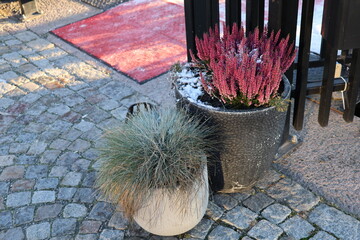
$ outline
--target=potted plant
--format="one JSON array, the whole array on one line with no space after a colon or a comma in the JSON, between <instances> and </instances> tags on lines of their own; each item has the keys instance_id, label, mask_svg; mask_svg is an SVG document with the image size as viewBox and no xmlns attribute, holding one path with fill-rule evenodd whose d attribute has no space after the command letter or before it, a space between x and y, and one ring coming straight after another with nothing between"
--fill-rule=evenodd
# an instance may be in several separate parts
<instances>
[{"instance_id":1,"label":"potted plant","mask_svg":"<svg viewBox=\"0 0 360 240\"><path fill-rule=\"evenodd\" d=\"M125 215L131 220L135 220L142 228L154 234L165 236L178 235L191 229L201 220L206 210L208 202L208 194L207 162L205 151L209 145L206 139L211 133L208 127L204 126L200 121L190 117L182 111L176 110L161 110L152 109L141 111L130 118L122 125L107 132L104 136L105 142L100 154L101 164L96 183L101 192L107 199L120 206Z\"/></svg>"},{"instance_id":2,"label":"potted plant","mask_svg":"<svg viewBox=\"0 0 360 240\"><path fill-rule=\"evenodd\" d=\"M246 36L243 28L238 28L235 23L232 29L225 27L222 38L217 27L204 34L202 39L196 38L197 56L192 53L192 62L184 65L176 65L173 70L175 81L175 91L179 105L187 109L191 114L201 116L206 119L208 124L216 126L218 137L220 141L218 156L219 160L213 166L209 165L210 178L214 190L222 192L236 192L252 187L270 166L279 146L285 123L286 114L291 88L289 82L283 74L287 70L294 60L296 52L293 46L288 44L289 37L280 40L280 32L268 34L266 28L261 34L257 28Z\"/></svg>"}]
</instances>

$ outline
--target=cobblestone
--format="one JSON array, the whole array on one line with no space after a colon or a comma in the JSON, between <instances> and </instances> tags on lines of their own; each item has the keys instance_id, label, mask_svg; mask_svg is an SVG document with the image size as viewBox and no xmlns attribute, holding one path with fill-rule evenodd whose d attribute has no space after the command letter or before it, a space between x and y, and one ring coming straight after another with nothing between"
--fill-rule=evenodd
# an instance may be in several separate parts
<instances>
[{"instance_id":1,"label":"cobblestone","mask_svg":"<svg viewBox=\"0 0 360 240\"><path fill-rule=\"evenodd\" d=\"M244 207L238 206L233 209L225 214L225 216L220 220L228 224L241 230L247 229L254 222L258 215L250 210Z\"/></svg>"},{"instance_id":2,"label":"cobblestone","mask_svg":"<svg viewBox=\"0 0 360 240\"><path fill-rule=\"evenodd\" d=\"M6 239L13 240L24 240L25 238L25 236L21 228L19 226L18 228L14 228L10 229L3 233L0 232L0 239L1 239L8 240Z\"/></svg>"},{"instance_id":3,"label":"cobblestone","mask_svg":"<svg viewBox=\"0 0 360 240\"><path fill-rule=\"evenodd\" d=\"M111 204L104 202L99 202L95 204L95 205L92 209L88 217L90 219L96 220L103 221L109 220L114 210L113 206Z\"/></svg>"},{"instance_id":4,"label":"cobblestone","mask_svg":"<svg viewBox=\"0 0 360 240\"><path fill-rule=\"evenodd\" d=\"M72 125L71 123L64 121L60 120L56 120L50 127L51 130L61 132L65 131L71 127Z\"/></svg>"},{"instance_id":5,"label":"cobblestone","mask_svg":"<svg viewBox=\"0 0 360 240\"><path fill-rule=\"evenodd\" d=\"M66 167L62 166L54 166L51 170L49 174L49 177L61 177L65 175L68 171L68 169Z\"/></svg>"},{"instance_id":6,"label":"cobblestone","mask_svg":"<svg viewBox=\"0 0 360 240\"><path fill-rule=\"evenodd\" d=\"M0 181L6 181L6 180L22 178L24 174L25 170L26 169L22 166L10 166L5 168L4 168L0 175Z\"/></svg>"},{"instance_id":7,"label":"cobblestone","mask_svg":"<svg viewBox=\"0 0 360 240\"><path fill-rule=\"evenodd\" d=\"M309 239L314 240L336 240L336 238L327 233L323 231L321 231L319 232L311 238Z\"/></svg>"},{"instance_id":8,"label":"cobblestone","mask_svg":"<svg viewBox=\"0 0 360 240\"><path fill-rule=\"evenodd\" d=\"M55 200L55 191L35 191L32 198L32 203L36 204L37 203L43 203L54 202Z\"/></svg>"},{"instance_id":9,"label":"cobblestone","mask_svg":"<svg viewBox=\"0 0 360 240\"><path fill-rule=\"evenodd\" d=\"M0 230L5 229L6 229L12 226L12 215L10 211L3 211L1 212L0 213L0 220L1 218L0 225Z\"/></svg>"},{"instance_id":10,"label":"cobblestone","mask_svg":"<svg viewBox=\"0 0 360 240\"><path fill-rule=\"evenodd\" d=\"M37 137L37 134L33 133L23 133L19 135L15 140L16 141L22 143L30 143L34 141ZM22 129L19 125L17 130L21 131Z\"/></svg>"},{"instance_id":11,"label":"cobblestone","mask_svg":"<svg viewBox=\"0 0 360 240\"><path fill-rule=\"evenodd\" d=\"M194 238L202 239L206 239L205 238L209 231L213 223L214 222L208 219L202 219L198 225L193 228L193 229L188 232L188 235Z\"/></svg>"},{"instance_id":12,"label":"cobblestone","mask_svg":"<svg viewBox=\"0 0 360 240\"><path fill-rule=\"evenodd\" d=\"M53 236L57 236L73 234L75 233L76 225L76 219L70 218L66 219L57 219L53 221L51 235Z\"/></svg>"},{"instance_id":13,"label":"cobblestone","mask_svg":"<svg viewBox=\"0 0 360 240\"><path fill-rule=\"evenodd\" d=\"M72 163L71 170L73 171L82 172L87 171L90 165L91 161L84 159L81 159L77 160L73 165Z\"/></svg>"},{"instance_id":14,"label":"cobblestone","mask_svg":"<svg viewBox=\"0 0 360 240\"><path fill-rule=\"evenodd\" d=\"M44 152L47 146L48 145L44 142L39 142L37 141L33 143L28 151L28 154L32 155L36 155L40 154Z\"/></svg>"},{"instance_id":15,"label":"cobblestone","mask_svg":"<svg viewBox=\"0 0 360 240\"><path fill-rule=\"evenodd\" d=\"M36 211L35 217L35 221L41 221L47 219L55 218L55 217L59 216L60 213L63 207L63 205L61 204L49 204L51 205L46 205L38 207L38 208Z\"/></svg>"},{"instance_id":16,"label":"cobblestone","mask_svg":"<svg viewBox=\"0 0 360 240\"><path fill-rule=\"evenodd\" d=\"M212 220L216 221L224 214L224 210L213 202L211 200L208 205L208 207L206 211L206 215L212 219Z\"/></svg>"},{"instance_id":17,"label":"cobblestone","mask_svg":"<svg viewBox=\"0 0 360 240\"><path fill-rule=\"evenodd\" d=\"M95 127L81 135L82 138L89 141L98 142L100 138L103 134L103 131Z\"/></svg>"},{"instance_id":18,"label":"cobblestone","mask_svg":"<svg viewBox=\"0 0 360 240\"><path fill-rule=\"evenodd\" d=\"M262 212L262 216L264 217L271 222L275 223L276 224L283 222L291 213L291 210L287 207L283 205L276 203L268 207Z\"/></svg>"},{"instance_id":19,"label":"cobblestone","mask_svg":"<svg viewBox=\"0 0 360 240\"><path fill-rule=\"evenodd\" d=\"M38 180L35 186L35 189L39 190L54 189L57 187L59 180L56 178L43 178Z\"/></svg>"},{"instance_id":20,"label":"cobblestone","mask_svg":"<svg viewBox=\"0 0 360 240\"><path fill-rule=\"evenodd\" d=\"M28 223L32 222L34 217L34 213L35 207L33 206L25 206L27 207L18 208L14 213L14 217L13 215L14 221L14 225L19 225Z\"/></svg>"},{"instance_id":21,"label":"cobblestone","mask_svg":"<svg viewBox=\"0 0 360 240\"><path fill-rule=\"evenodd\" d=\"M37 51L41 51L54 47L54 44L51 43L46 40L38 38L36 39L31 41L26 44L31 48L35 49Z\"/></svg>"},{"instance_id":22,"label":"cobblestone","mask_svg":"<svg viewBox=\"0 0 360 240\"><path fill-rule=\"evenodd\" d=\"M91 121L96 123L100 123L102 121L111 117L113 115L111 115L104 111L98 108L96 108L88 114L87 118Z\"/></svg>"},{"instance_id":23,"label":"cobblestone","mask_svg":"<svg viewBox=\"0 0 360 240\"><path fill-rule=\"evenodd\" d=\"M82 184L83 187L93 187L94 184L96 179L96 173L94 172L89 172L84 178Z\"/></svg>"},{"instance_id":24,"label":"cobblestone","mask_svg":"<svg viewBox=\"0 0 360 240\"><path fill-rule=\"evenodd\" d=\"M8 207L17 207L24 206L30 203L31 199L31 192L16 192L18 193L13 193L9 194L7 198L6 205Z\"/></svg>"},{"instance_id":25,"label":"cobblestone","mask_svg":"<svg viewBox=\"0 0 360 240\"><path fill-rule=\"evenodd\" d=\"M21 44L21 41L14 39L15 40L11 40L5 41L5 43L6 45L11 46L19 44Z\"/></svg>"},{"instance_id":26,"label":"cobblestone","mask_svg":"<svg viewBox=\"0 0 360 240\"><path fill-rule=\"evenodd\" d=\"M39 89L40 89L42 88L38 85L32 82L28 82L26 83L21 85L21 88L26 90L30 92L34 92Z\"/></svg>"},{"instance_id":27,"label":"cobblestone","mask_svg":"<svg viewBox=\"0 0 360 240\"><path fill-rule=\"evenodd\" d=\"M128 226L129 222L128 221L124 216L122 212L115 212L111 218L108 224L108 226L119 230L126 230Z\"/></svg>"},{"instance_id":28,"label":"cobblestone","mask_svg":"<svg viewBox=\"0 0 360 240\"><path fill-rule=\"evenodd\" d=\"M41 158L40 159L40 163L45 164L51 164L55 162L57 158L61 153L61 151L57 150L46 150L43 154Z\"/></svg>"},{"instance_id":29,"label":"cobblestone","mask_svg":"<svg viewBox=\"0 0 360 240\"><path fill-rule=\"evenodd\" d=\"M86 234L82 235L77 235L75 239L76 240L97 240L98 238L99 237L95 234Z\"/></svg>"},{"instance_id":30,"label":"cobblestone","mask_svg":"<svg viewBox=\"0 0 360 240\"><path fill-rule=\"evenodd\" d=\"M83 132L87 131L94 127L94 124L90 122L86 121L81 121L79 124L75 125L75 128Z\"/></svg>"},{"instance_id":31,"label":"cobblestone","mask_svg":"<svg viewBox=\"0 0 360 240\"><path fill-rule=\"evenodd\" d=\"M63 212L63 217L66 218L72 217L76 218L83 217L87 214L87 210L86 206L80 204L76 204L72 203L67 205L66 205Z\"/></svg>"},{"instance_id":32,"label":"cobblestone","mask_svg":"<svg viewBox=\"0 0 360 240\"><path fill-rule=\"evenodd\" d=\"M60 115L60 116L65 114L70 111L70 108L68 106L64 105L57 105L48 109L48 112L58 115Z\"/></svg>"},{"instance_id":33,"label":"cobblestone","mask_svg":"<svg viewBox=\"0 0 360 240\"><path fill-rule=\"evenodd\" d=\"M72 142L62 139L56 139L49 147L53 149L61 150L65 150L71 143Z\"/></svg>"},{"instance_id":34,"label":"cobblestone","mask_svg":"<svg viewBox=\"0 0 360 240\"><path fill-rule=\"evenodd\" d=\"M37 93L31 93L33 92L29 93L28 94L21 98L21 101L29 103L33 103L37 101L40 97L41 99L41 95ZM43 108L45 106L39 105L34 105L33 107ZM27 114L31 114L31 107L27 112ZM36 115L40 115L40 114L41 113L37 112L38 114L33 114ZM42 110L41 112L43 112Z\"/></svg>"},{"instance_id":35,"label":"cobblestone","mask_svg":"<svg viewBox=\"0 0 360 240\"><path fill-rule=\"evenodd\" d=\"M8 166L14 164L14 162L15 156L13 155L8 155L4 156L0 156L0 167Z\"/></svg>"},{"instance_id":36,"label":"cobblestone","mask_svg":"<svg viewBox=\"0 0 360 240\"><path fill-rule=\"evenodd\" d=\"M125 119L128 112L128 108L122 106L122 107L117 108L111 111L112 116L121 121Z\"/></svg>"},{"instance_id":37,"label":"cobblestone","mask_svg":"<svg viewBox=\"0 0 360 240\"><path fill-rule=\"evenodd\" d=\"M5 195L7 194L9 190L9 185L11 185L7 182L0 182L0 196Z\"/></svg>"},{"instance_id":38,"label":"cobblestone","mask_svg":"<svg viewBox=\"0 0 360 240\"><path fill-rule=\"evenodd\" d=\"M218 194L214 196L214 201L217 205L222 207L226 210L229 210L233 208L238 205L238 201L229 195L227 194Z\"/></svg>"},{"instance_id":39,"label":"cobblestone","mask_svg":"<svg viewBox=\"0 0 360 240\"><path fill-rule=\"evenodd\" d=\"M72 111L70 111L60 117L62 118L62 119L71 123L73 123L78 122L81 118L82 116L81 115L76 113Z\"/></svg>"},{"instance_id":40,"label":"cobblestone","mask_svg":"<svg viewBox=\"0 0 360 240\"><path fill-rule=\"evenodd\" d=\"M13 53L4 54L3 57L5 59L14 67L19 67L24 64L28 62L28 61L19 54L15 52L11 52Z\"/></svg>"},{"instance_id":41,"label":"cobblestone","mask_svg":"<svg viewBox=\"0 0 360 240\"><path fill-rule=\"evenodd\" d=\"M105 109L103 110L109 111L114 109L118 107L119 107L119 102L111 99L103 101L102 100L99 104L100 108Z\"/></svg>"},{"instance_id":42,"label":"cobblestone","mask_svg":"<svg viewBox=\"0 0 360 240\"><path fill-rule=\"evenodd\" d=\"M332 207L322 204L314 209L309 216L309 221L315 224L324 230L335 235L337 237L345 240L360 239L360 221Z\"/></svg>"},{"instance_id":43,"label":"cobblestone","mask_svg":"<svg viewBox=\"0 0 360 240\"><path fill-rule=\"evenodd\" d=\"M211 231L208 237L208 240L216 240L220 239L225 240L238 240L241 235L241 234L229 228L224 227L220 225L221 226L218 226Z\"/></svg>"},{"instance_id":44,"label":"cobblestone","mask_svg":"<svg viewBox=\"0 0 360 240\"><path fill-rule=\"evenodd\" d=\"M51 141L57 137L60 133L59 131L48 129L50 130L44 131L39 135L39 140L42 141L47 142L47 143Z\"/></svg>"},{"instance_id":45,"label":"cobblestone","mask_svg":"<svg viewBox=\"0 0 360 240\"><path fill-rule=\"evenodd\" d=\"M2 97L4 98L0 98L0 108L5 109L12 105L13 103L14 105L14 100L8 98Z\"/></svg>"},{"instance_id":46,"label":"cobblestone","mask_svg":"<svg viewBox=\"0 0 360 240\"><path fill-rule=\"evenodd\" d=\"M90 147L90 143L81 139L78 139L71 144L68 148L68 149L72 151L83 152Z\"/></svg>"},{"instance_id":47,"label":"cobblestone","mask_svg":"<svg viewBox=\"0 0 360 240\"><path fill-rule=\"evenodd\" d=\"M42 113L38 118L38 122L43 123L50 124L54 123L54 122L57 118L58 116L57 115L46 112Z\"/></svg>"},{"instance_id":48,"label":"cobblestone","mask_svg":"<svg viewBox=\"0 0 360 240\"><path fill-rule=\"evenodd\" d=\"M95 194L93 189L91 188L78 188L78 189L73 199L78 202L85 203L89 203L93 202L95 198Z\"/></svg>"},{"instance_id":49,"label":"cobblestone","mask_svg":"<svg viewBox=\"0 0 360 240\"><path fill-rule=\"evenodd\" d=\"M32 165L37 163L37 160L38 158L34 156L24 155L22 155L18 157L16 162L17 164L26 165Z\"/></svg>"},{"instance_id":50,"label":"cobblestone","mask_svg":"<svg viewBox=\"0 0 360 240\"><path fill-rule=\"evenodd\" d=\"M83 221L80 227L79 232L79 233L84 234L98 233L99 230L102 223L101 221L91 221L87 220L89 221Z\"/></svg>"},{"instance_id":51,"label":"cobblestone","mask_svg":"<svg viewBox=\"0 0 360 240\"><path fill-rule=\"evenodd\" d=\"M59 188L58 199L64 200L68 200L72 199L72 198L74 195L77 189L75 188Z\"/></svg>"},{"instance_id":52,"label":"cobblestone","mask_svg":"<svg viewBox=\"0 0 360 240\"><path fill-rule=\"evenodd\" d=\"M76 153L72 152L65 152L64 154L60 155L56 163L56 165L65 166L69 167L70 166L78 159L80 158L80 155Z\"/></svg>"},{"instance_id":53,"label":"cobblestone","mask_svg":"<svg viewBox=\"0 0 360 240\"><path fill-rule=\"evenodd\" d=\"M11 68L12 68L10 64L4 63L0 65L0 73L3 73L7 71L11 70ZM0 51L1 53L2 49L0 46Z\"/></svg>"},{"instance_id":54,"label":"cobblestone","mask_svg":"<svg viewBox=\"0 0 360 240\"><path fill-rule=\"evenodd\" d=\"M305 189L297 183L293 182L289 179L283 179L273 186L270 187L267 192L270 196L280 201L284 201L293 209L298 212L304 211L308 211L318 204L320 200L319 198L309 191Z\"/></svg>"},{"instance_id":55,"label":"cobblestone","mask_svg":"<svg viewBox=\"0 0 360 240\"><path fill-rule=\"evenodd\" d=\"M66 88L58 88L54 90L53 89L53 94L54 94L59 97L64 98L65 98L64 100L68 98L68 96L74 93L73 91ZM64 70L59 69L51 69L51 72L61 72ZM59 73L55 73L55 75L59 75ZM68 72L64 71L65 73L66 75L67 73ZM65 105L67 105L66 103Z\"/></svg>"},{"instance_id":56,"label":"cobblestone","mask_svg":"<svg viewBox=\"0 0 360 240\"><path fill-rule=\"evenodd\" d=\"M11 144L10 146L9 153L14 154L19 154L26 153L28 150L30 146L30 144L24 143L21 144L17 143L15 144Z\"/></svg>"},{"instance_id":57,"label":"cobblestone","mask_svg":"<svg viewBox=\"0 0 360 240\"><path fill-rule=\"evenodd\" d=\"M114 99L118 99L119 100L130 96L135 94L135 92L131 89L125 85L119 82L113 81L107 84L99 89L99 92Z\"/></svg>"},{"instance_id":58,"label":"cobblestone","mask_svg":"<svg viewBox=\"0 0 360 240\"><path fill-rule=\"evenodd\" d=\"M39 52L42 56L50 61L53 61L60 58L65 56L68 55L65 51L59 48L55 47L56 48L53 48L45 50Z\"/></svg>"},{"instance_id":59,"label":"cobblestone","mask_svg":"<svg viewBox=\"0 0 360 240\"><path fill-rule=\"evenodd\" d=\"M14 71L7 71L7 72L0 74L0 79L6 80L7 81L11 81L11 80L16 78L18 77L18 73L17 75ZM16 56L15 58L19 55L15 54Z\"/></svg>"},{"instance_id":60,"label":"cobblestone","mask_svg":"<svg viewBox=\"0 0 360 240\"><path fill-rule=\"evenodd\" d=\"M28 240L40 240L45 239L50 237L50 223L46 222L44 223L36 224L31 226L26 229L26 235Z\"/></svg>"},{"instance_id":61,"label":"cobblestone","mask_svg":"<svg viewBox=\"0 0 360 240\"><path fill-rule=\"evenodd\" d=\"M283 230L277 226L265 220L262 220L256 224L248 233L248 235L256 239L270 240L274 240L278 239L283 232Z\"/></svg>"},{"instance_id":62,"label":"cobblestone","mask_svg":"<svg viewBox=\"0 0 360 240\"><path fill-rule=\"evenodd\" d=\"M64 177L61 183L61 185L72 186L76 186L80 183L82 176L82 174L77 172L68 172Z\"/></svg>"},{"instance_id":63,"label":"cobblestone","mask_svg":"<svg viewBox=\"0 0 360 240\"><path fill-rule=\"evenodd\" d=\"M70 107L72 107L84 102L85 100L84 98L76 94L72 94L72 95L67 96L65 100L65 104Z\"/></svg>"},{"instance_id":64,"label":"cobblestone","mask_svg":"<svg viewBox=\"0 0 360 240\"><path fill-rule=\"evenodd\" d=\"M118 230L114 230L104 229L100 235L100 236L99 240L120 240L124 239L124 232Z\"/></svg>"},{"instance_id":65,"label":"cobblestone","mask_svg":"<svg viewBox=\"0 0 360 240\"><path fill-rule=\"evenodd\" d=\"M14 37L15 37L20 40L25 42L29 42L29 41L37 39L38 37L37 35L30 31L23 31L25 32L21 32L14 35Z\"/></svg>"},{"instance_id":66,"label":"cobblestone","mask_svg":"<svg viewBox=\"0 0 360 240\"><path fill-rule=\"evenodd\" d=\"M255 195L254 195L247 199L243 202L244 206L257 213L258 213L266 207L274 202L275 201L263 193L259 193Z\"/></svg>"},{"instance_id":67,"label":"cobblestone","mask_svg":"<svg viewBox=\"0 0 360 240\"><path fill-rule=\"evenodd\" d=\"M32 180L23 179L22 179L15 181L11 186L11 190L12 192L21 191L31 190L34 186L35 184L35 180L31 179Z\"/></svg>"},{"instance_id":68,"label":"cobblestone","mask_svg":"<svg viewBox=\"0 0 360 240\"><path fill-rule=\"evenodd\" d=\"M80 131L78 130L71 128L73 129L71 129L67 132L62 134L61 137L62 138L69 141L73 141L77 139L82 134L84 134Z\"/></svg>"},{"instance_id":69,"label":"cobblestone","mask_svg":"<svg viewBox=\"0 0 360 240\"><path fill-rule=\"evenodd\" d=\"M50 238L50 240L73 240L73 238L70 234L70 236L68 235L66 236L59 236Z\"/></svg>"},{"instance_id":70,"label":"cobblestone","mask_svg":"<svg viewBox=\"0 0 360 240\"><path fill-rule=\"evenodd\" d=\"M295 238L296 239L300 239L309 237L310 235L315 229L312 225L305 220L298 216L295 216L285 221L284 223L280 224L280 227L290 236Z\"/></svg>"},{"instance_id":71,"label":"cobblestone","mask_svg":"<svg viewBox=\"0 0 360 240\"><path fill-rule=\"evenodd\" d=\"M28 167L25 176L25 178L30 179L38 179L42 178L47 177L48 167L47 165L33 165Z\"/></svg>"}]
</instances>

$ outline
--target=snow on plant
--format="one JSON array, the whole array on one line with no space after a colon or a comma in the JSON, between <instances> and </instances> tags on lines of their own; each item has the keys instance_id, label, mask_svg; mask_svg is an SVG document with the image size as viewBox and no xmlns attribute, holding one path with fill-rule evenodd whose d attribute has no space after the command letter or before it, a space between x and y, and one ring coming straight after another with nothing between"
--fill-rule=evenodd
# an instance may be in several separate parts
<instances>
[{"instance_id":1,"label":"snow on plant","mask_svg":"<svg viewBox=\"0 0 360 240\"><path fill-rule=\"evenodd\" d=\"M197 57L192 54L193 63L207 72L205 75L200 72L200 78L204 89L210 96L218 98L223 102L237 108L240 107L265 106L270 105L272 100L278 98L277 92L281 81L282 75L291 65L295 58L296 54L293 44L288 44L289 40L289 36L280 40L280 30L275 35L272 31L269 37L266 27L261 34L257 28L246 36L243 27L239 28L234 24L232 30L224 25L224 35L221 37L217 26L204 34L202 39L196 38Z\"/></svg>"}]
</instances>

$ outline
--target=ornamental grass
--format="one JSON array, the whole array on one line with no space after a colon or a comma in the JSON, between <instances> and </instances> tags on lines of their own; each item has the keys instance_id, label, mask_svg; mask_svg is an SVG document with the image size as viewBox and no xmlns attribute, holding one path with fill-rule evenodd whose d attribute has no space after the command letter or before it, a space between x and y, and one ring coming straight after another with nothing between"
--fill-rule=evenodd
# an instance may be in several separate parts
<instances>
[{"instance_id":1,"label":"ornamental grass","mask_svg":"<svg viewBox=\"0 0 360 240\"><path fill-rule=\"evenodd\" d=\"M143 111L128 119L126 123L107 132L104 136L104 146L101 150L100 158L102 163L97 180L97 186L107 199L114 203L119 204L127 217L131 219L157 189L164 189L168 194L172 194L176 191L180 191L185 194L193 187L194 182L208 181L202 178L202 173L206 160L204 153L210 145L207 139L211 134L211 130L203 125L199 120L190 117L181 110L167 110L153 110Z\"/></svg>"}]
</instances>

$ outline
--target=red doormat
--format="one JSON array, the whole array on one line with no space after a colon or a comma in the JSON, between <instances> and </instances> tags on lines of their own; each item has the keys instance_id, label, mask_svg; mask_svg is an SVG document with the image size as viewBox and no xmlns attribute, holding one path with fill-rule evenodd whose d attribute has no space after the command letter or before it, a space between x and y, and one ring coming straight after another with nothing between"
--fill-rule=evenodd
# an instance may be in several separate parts
<instances>
[{"instance_id":1,"label":"red doormat","mask_svg":"<svg viewBox=\"0 0 360 240\"><path fill-rule=\"evenodd\" d=\"M115 69L125 74L135 80L141 83L160 75L169 70L171 66L178 61L182 62L186 60L186 44L184 11L183 7L166 0L134 0L120 5L107 11L97 15L68 25L57 29L51 32L56 35L109 65Z\"/></svg>"}]
</instances>

